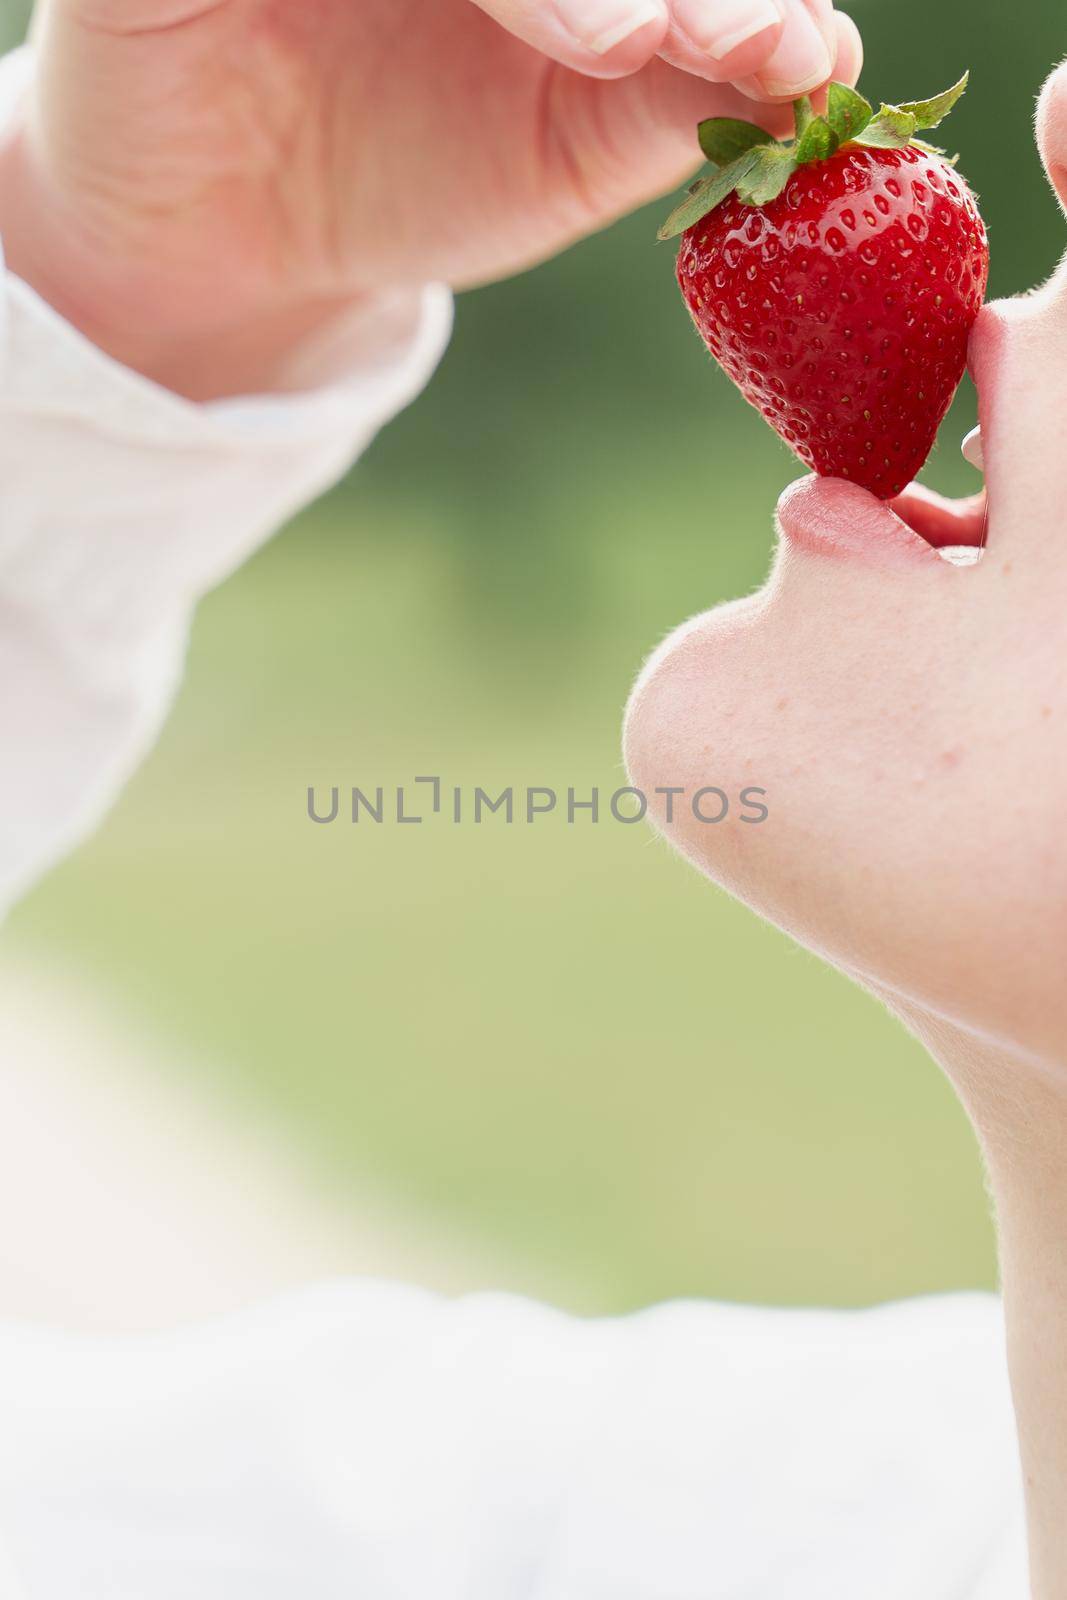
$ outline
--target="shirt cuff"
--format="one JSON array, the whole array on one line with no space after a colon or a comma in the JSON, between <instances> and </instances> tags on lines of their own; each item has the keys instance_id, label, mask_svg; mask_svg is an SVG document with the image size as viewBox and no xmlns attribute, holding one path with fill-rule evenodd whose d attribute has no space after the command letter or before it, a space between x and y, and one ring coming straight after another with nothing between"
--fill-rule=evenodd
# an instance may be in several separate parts
<instances>
[{"instance_id":1,"label":"shirt cuff","mask_svg":"<svg viewBox=\"0 0 1067 1600\"><path fill-rule=\"evenodd\" d=\"M194 405L117 365L75 331L24 283L5 273L0 290L0 595L61 618L68 639L104 653L133 634L142 636L228 576L279 525L341 476L383 425L420 393L445 349L451 326L451 297L444 288L382 296L373 310L373 355L357 354L368 333L368 310L359 312L358 327L337 329L336 350L353 346L348 373L316 390Z\"/></svg>"},{"instance_id":2,"label":"shirt cuff","mask_svg":"<svg viewBox=\"0 0 1067 1600\"><path fill-rule=\"evenodd\" d=\"M293 370L302 373L303 391L194 404L117 364L74 329L25 283L3 268L0 245L0 599L26 608L54 623L63 645L100 670L117 654L127 661L131 642L145 643L230 573L285 520L341 477L382 426L419 394L443 354L451 331L452 299L446 287L388 291L343 318L305 350L293 351ZM12 114L32 70L32 56L24 50L0 62L0 123Z\"/></svg>"}]
</instances>

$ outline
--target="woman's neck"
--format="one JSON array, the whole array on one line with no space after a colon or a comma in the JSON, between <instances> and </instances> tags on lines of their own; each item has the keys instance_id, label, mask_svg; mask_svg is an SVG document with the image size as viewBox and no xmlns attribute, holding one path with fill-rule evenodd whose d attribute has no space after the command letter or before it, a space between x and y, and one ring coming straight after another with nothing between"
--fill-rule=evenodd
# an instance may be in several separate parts
<instances>
[{"instance_id":1,"label":"woman's neck","mask_svg":"<svg viewBox=\"0 0 1067 1600\"><path fill-rule=\"evenodd\" d=\"M1064 1600L1067 1595L1067 1064L1039 1063L979 1040L952 1025L886 995L887 1001L924 1043L952 1081L975 1128L987 1166L998 1238L1010 1374L1018 1424L1029 1532L1033 1600Z\"/></svg>"}]
</instances>

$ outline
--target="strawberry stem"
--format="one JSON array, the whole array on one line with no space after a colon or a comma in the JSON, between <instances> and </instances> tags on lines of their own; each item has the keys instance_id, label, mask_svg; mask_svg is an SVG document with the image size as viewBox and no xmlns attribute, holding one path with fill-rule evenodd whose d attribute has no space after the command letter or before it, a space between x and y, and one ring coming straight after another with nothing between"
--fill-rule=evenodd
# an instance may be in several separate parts
<instances>
[{"instance_id":1,"label":"strawberry stem","mask_svg":"<svg viewBox=\"0 0 1067 1600\"><path fill-rule=\"evenodd\" d=\"M793 103L795 122L795 135L798 146L809 125L814 119L814 109L810 97L804 95Z\"/></svg>"},{"instance_id":2,"label":"strawberry stem","mask_svg":"<svg viewBox=\"0 0 1067 1600\"><path fill-rule=\"evenodd\" d=\"M658 232L660 240L673 239L697 224L735 193L744 204L759 208L776 200L797 168L829 160L843 147L858 145L880 150L899 150L912 144L942 154L916 137L919 132L939 126L968 87L967 73L950 89L927 100L892 105L883 103L878 111L856 89L834 81L828 86L826 114L817 115L808 95L794 100L795 140L778 144L761 126L730 118L706 118L698 125L698 144L714 170L697 181Z\"/></svg>"}]
</instances>

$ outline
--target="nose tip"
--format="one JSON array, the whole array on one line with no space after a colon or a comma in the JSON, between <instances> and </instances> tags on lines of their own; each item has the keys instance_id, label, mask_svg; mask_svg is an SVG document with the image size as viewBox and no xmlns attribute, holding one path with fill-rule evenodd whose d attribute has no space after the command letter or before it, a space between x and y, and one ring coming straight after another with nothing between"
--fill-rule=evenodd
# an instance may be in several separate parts
<instances>
[{"instance_id":1,"label":"nose tip","mask_svg":"<svg viewBox=\"0 0 1067 1600\"><path fill-rule=\"evenodd\" d=\"M1067 61L1054 71L1044 85L1038 104L1036 123L1038 145L1048 174L1062 206L1067 210Z\"/></svg>"},{"instance_id":2,"label":"nose tip","mask_svg":"<svg viewBox=\"0 0 1067 1600\"><path fill-rule=\"evenodd\" d=\"M1039 117L1057 102L1062 106L1067 92L1067 57L1051 71L1043 86L1039 98Z\"/></svg>"}]
</instances>

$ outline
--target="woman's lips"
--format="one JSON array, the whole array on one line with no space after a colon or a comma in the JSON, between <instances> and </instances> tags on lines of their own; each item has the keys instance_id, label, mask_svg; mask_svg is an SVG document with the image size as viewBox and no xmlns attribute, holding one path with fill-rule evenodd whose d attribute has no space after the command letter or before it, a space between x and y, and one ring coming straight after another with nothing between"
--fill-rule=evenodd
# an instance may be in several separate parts
<instances>
[{"instance_id":1,"label":"woman's lips","mask_svg":"<svg viewBox=\"0 0 1067 1600\"><path fill-rule=\"evenodd\" d=\"M954 502L917 483L889 504L877 500L866 491L841 480L808 478L788 488L778 505L778 527L790 546L820 556L893 566L923 564L943 560L938 552L981 550L986 542L989 518L988 491ZM1007 335L1006 319L999 305L985 306L970 337L969 366L980 396L981 426L965 440L965 458L989 476L985 458L989 457L997 391Z\"/></svg>"},{"instance_id":2,"label":"woman's lips","mask_svg":"<svg viewBox=\"0 0 1067 1600\"><path fill-rule=\"evenodd\" d=\"M891 503L892 509L909 527L929 544L938 549L949 547L980 547L984 545L987 526L987 496L985 491L962 500L950 500L915 482Z\"/></svg>"},{"instance_id":3,"label":"woman's lips","mask_svg":"<svg viewBox=\"0 0 1067 1600\"><path fill-rule=\"evenodd\" d=\"M985 542L985 493L964 501L952 502L917 484L889 505L864 490L843 480L809 477L789 487L778 504L777 521L785 541L795 549L827 558L893 567L923 565L941 561L939 549L964 546L979 547Z\"/></svg>"}]
</instances>

